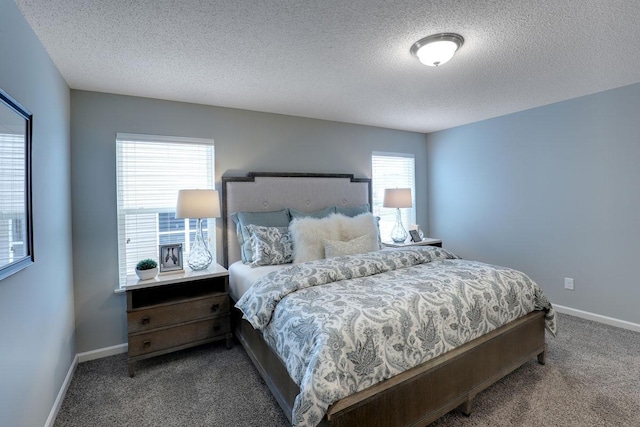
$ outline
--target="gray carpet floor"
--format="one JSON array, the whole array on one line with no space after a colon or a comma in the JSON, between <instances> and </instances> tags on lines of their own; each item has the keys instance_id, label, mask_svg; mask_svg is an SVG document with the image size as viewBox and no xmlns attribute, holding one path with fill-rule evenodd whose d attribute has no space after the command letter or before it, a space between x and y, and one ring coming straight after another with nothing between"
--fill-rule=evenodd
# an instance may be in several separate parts
<instances>
[{"instance_id":1,"label":"gray carpet floor","mask_svg":"<svg viewBox=\"0 0 640 427\"><path fill-rule=\"evenodd\" d=\"M80 426L286 426L287 420L239 343L228 351L223 343L215 343L139 362L134 379L128 376L126 353L79 364L55 423L55 427ZM454 410L434 423L431 427L470 426L573 426L640 427L640 333L625 330L565 315L559 315L559 334L557 338L548 337L547 365L541 367L534 359L477 396L469 418Z\"/></svg>"}]
</instances>

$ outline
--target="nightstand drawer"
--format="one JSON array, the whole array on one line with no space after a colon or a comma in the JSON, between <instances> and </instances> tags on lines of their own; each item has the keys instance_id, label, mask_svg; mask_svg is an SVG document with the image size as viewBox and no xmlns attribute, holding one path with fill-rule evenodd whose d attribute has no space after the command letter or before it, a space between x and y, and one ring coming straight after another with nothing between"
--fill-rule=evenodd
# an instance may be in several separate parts
<instances>
[{"instance_id":1,"label":"nightstand drawer","mask_svg":"<svg viewBox=\"0 0 640 427\"><path fill-rule=\"evenodd\" d=\"M152 308L139 309L128 312L127 316L128 320L128 329L129 333L144 331L187 321L200 319L214 315L229 313L230 309L229 296L224 294L194 300L160 306Z\"/></svg>"},{"instance_id":2,"label":"nightstand drawer","mask_svg":"<svg viewBox=\"0 0 640 427\"><path fill-rule=\"evenodd\" d=\"M128 353L130 358L183 345L221 336L230 333L230 315L226 315L207 319L151 332L129 335Z\"/></svg>"}]
</instances>

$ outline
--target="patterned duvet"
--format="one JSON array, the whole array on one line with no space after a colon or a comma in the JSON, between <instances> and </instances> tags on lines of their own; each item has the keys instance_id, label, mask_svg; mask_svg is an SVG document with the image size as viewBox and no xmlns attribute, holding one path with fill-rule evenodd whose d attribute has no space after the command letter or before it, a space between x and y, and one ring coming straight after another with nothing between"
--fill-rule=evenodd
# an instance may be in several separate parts
<instances>
[{"instance_id":1,"label":"patterned duvet","mask_svg":"<svg viewBox=\"0 0 640 427\"><path fill-rule=\"evenodd\" d=\"M544 310L547 329L555 336L556 328L554 311L538 286L523 273L511 269L461 259L440 247L413 247L321 260L294 265L261 278L236 304L245 317L264 337L285 363L291 377L301 388L295 401L292 417L294 426L317 426L330 405L340 399L407 370L491 331L534 310Z\"/></svg>"}]
</instances>

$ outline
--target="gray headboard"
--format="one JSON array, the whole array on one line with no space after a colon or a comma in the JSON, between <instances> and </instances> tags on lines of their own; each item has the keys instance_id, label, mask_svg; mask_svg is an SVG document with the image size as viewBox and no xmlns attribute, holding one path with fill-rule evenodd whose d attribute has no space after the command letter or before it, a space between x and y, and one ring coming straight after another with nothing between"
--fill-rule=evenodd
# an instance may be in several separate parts
<instances>
[{"instance_id":1,"label":"gray headboard","mask_svg":"<svg viewBox=\"0 0 640 427\"><path fill-rule=\"evenodd\" d=\"M310 212L334 205L345 207L356 207L367 203L372 204L371 180L367 178L356 178L351 174L317 174L295 173L263 173L251 172L245 177L222 177L223 258L226 267L240 259L240 249L237 239L235 225L229 215L238 212L252 212L280 210L286 208L293 208L301 211Z\"/></svg>"}]
</instances>

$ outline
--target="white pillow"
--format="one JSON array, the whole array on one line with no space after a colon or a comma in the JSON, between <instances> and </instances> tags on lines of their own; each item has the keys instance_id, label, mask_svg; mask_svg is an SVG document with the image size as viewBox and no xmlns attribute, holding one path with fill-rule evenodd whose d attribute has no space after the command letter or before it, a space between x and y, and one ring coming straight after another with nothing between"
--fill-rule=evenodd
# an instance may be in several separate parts
<instances>
[{"instance_id":1,"label":"white pillow","mask_svg":"<svg viewBox=\"0 0 640 427\"><path fill-rule=\"evenodd\" d=\"M350 241L360 236L367 235L369 238L369 249L364 252L374 251L380 249L379 238L379 230L376 218L370 213L365 213L352 217L340 216L340 241Z\"/></svg>"},{"instance_id":2,"label":"white pillow","mask_svg":"<svg viewBox=\"0 0 640 427\"><path fill-rule=\"evenodd\" d=\"M371 250L371 240L369 235L363 235L348 241L342 241L324 240L325 257L328 258L370 252Z\"/></svg>"},{"instance_id":3,"label":"white pillow","mask_svg":"<svg viewBox=\"0 0 640 427\"><path fill-rule=\"evenodd\" d=\"M294 247L294 264L321 259L325 257L323 240L340 240L340 218L342 215L331 214L333 215L320 219L308 217L295 219L291 222L289 227Z\"/></svg>"},{"instance_id":4,"label":"white pillow","mask_svg":"<svg viewBox=\"0 0 640 427\"><path fill-rule=\"evenodd\" d=\"M368 236L368 249L363 252L374 251L380 249L377 220L371 213L364 213L354 217L347 217L341 214L332 214L327 217L319 219L315 218L302 218L294 219L289 226L294 247L294 264L325 258L325 252L324 241L349 241L364 235Z\"/></svg>"}]
</instances>

